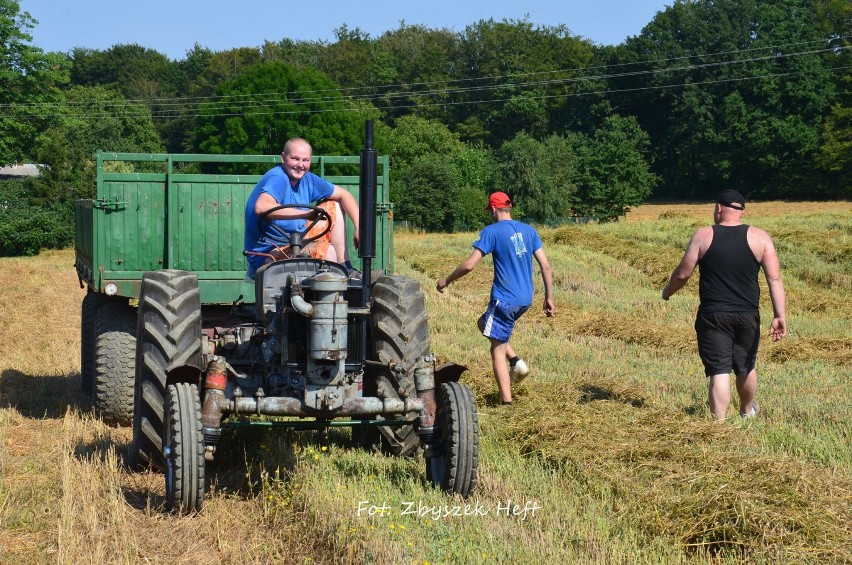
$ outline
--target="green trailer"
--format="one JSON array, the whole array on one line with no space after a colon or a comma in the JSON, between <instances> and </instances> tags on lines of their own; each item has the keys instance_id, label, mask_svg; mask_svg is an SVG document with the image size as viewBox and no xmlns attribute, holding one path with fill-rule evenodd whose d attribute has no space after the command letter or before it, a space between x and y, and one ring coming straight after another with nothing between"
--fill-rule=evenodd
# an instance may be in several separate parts
<instances>
[{"instance_id":1,"label":"green trailer","mask_svg":"<svg viewBox=\"0 0 852 565\"><path fill-rule=\"evenodd\" d=\"M187 271L197 276L201 303L211 317L224 306L255 301L254 282L246 279L246 260L243 254L246 199L264 171L281 162L281 155L232 155L115 153L99 152L95 155L96 175L96 198L76 201L75 265L81 287L88 289L81 308L81 387L106 421L127 425L132 418L137 304L144 273L164 269ZM377 255L374 267L388 274L393 273L392 206L389 201L388 157L377 157L376 201ZM360 156L315 156L311 169L331 182L346 189L358 200ZM361 266L356 250L349 249L356 268ZM352 247L351 224L347 223L347 243Z\"/></svg>"},{"instance_id":2,"label":"green trailer","mask_svg":"<svg viewBox=\"0 0 852 565\"><path fill-rule=\"evenodd\" d=\"M246 199L263 173L204 173L183 171L224 166L229 171L268 169L281 161L280 155L258 155L142 154L97 152L96 157L97 190L95 199L79 200L76 204L76 268L81 284L93 292L126 300L138 298L143 273L160 269L178 269L198 274L202 304L229 304L239 300L250 303L254 301L253 283L245 280L246 260L242 253ZM377 158L377 255L373 266L387 273L393 273L392 206L389 201L388 156ZM348 190L358 201L359 195L359 156L314 156L311 169L329 181ZM356 249L349 248L355 267L361 268ZM352 245L351 224L347 224L347 242ZM156 172L136 172L137 168Z\"/></svg>"},{"instance_id":3,"label":"green trailer","mask_svg":"<svg viewBox=\"0 0 852 565\"><path fill-rule=\"evenodd\" d=\"M246 200L263 172L280 162L280 156L130 154L97 153L97 198L77 202L76 266L81 286L88 288L81 307L81 385L103 419L134 427L129 454L132 465L159 469L165 473L167 507L181 512L200 511L205 491L205 465L214 459L225 429L240 427L320 429L336 426L351 426L354 445L398 455L424 454L428 483L468 497L476 484L479 433L475 400L469 387L457 381L465 368L451 363L437 366L431 350L425 295L416 279L393 274L392 215L388 186L388 157L378 157L372 146L372 122L367 122L365 146L358 157L313 157L313 170L334 184L348 189L359 204L359 249L348 249L357 272L349 272L343 265L299 253L310 238L306 232L275 235L260 227L270 241L279 236L293 248L292 257L275 260L247 280L243 243ZM348 224L346 241L352 246L352 227Z\"/></svg>"}]
</instances>

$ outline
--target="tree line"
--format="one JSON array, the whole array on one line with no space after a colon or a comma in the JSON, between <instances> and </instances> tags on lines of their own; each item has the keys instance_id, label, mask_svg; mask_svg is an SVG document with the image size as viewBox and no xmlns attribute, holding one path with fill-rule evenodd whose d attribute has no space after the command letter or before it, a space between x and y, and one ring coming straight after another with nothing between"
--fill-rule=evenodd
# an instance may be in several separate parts
<instances>
[{"instance_id":1,"label":"tree line","mask_svg":"<svg viewBox=\"0 0 852 565\"><path fill-rule=\"evenodd\" d=\"M538 26L527 20L479 20L460 32L403 24L376 37L344 25L335 31L335 41L280 41L216 52L197 44L178 61L137 44L117 45L105 50L77 48L68 53L48 53L33 45L28 32L38 24L13 0L0 0L0 163L33 162L41 164L41 176L28 181L0 183L0 254L32 253L43 247L69 245L73 232L73 200L94 194L93 153L97 150L143 152L277 154L287 138L297 135L309 138L317 154L355 154L361 149L364 118L375 119L377 150L391 157L391 193L396 219L429 231L476 230L488 221L481 210L486 192L500 188L514 197L519 217L541 224L556 224L577 216L612 222L647 199L706 200L723 188L736 188L753 199L835 199L852 197L851 4L843 0L678 0L655 16L638 34L615 46L598 45L571 33L567 26Z\"/></svg>"}]
</instances>

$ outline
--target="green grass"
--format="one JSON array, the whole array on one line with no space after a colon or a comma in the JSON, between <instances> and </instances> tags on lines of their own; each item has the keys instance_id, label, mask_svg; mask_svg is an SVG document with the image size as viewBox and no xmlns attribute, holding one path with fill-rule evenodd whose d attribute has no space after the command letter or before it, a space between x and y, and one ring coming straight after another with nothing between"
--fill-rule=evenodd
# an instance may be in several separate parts
<instances>
[{"instance_id":1,"label":"green grass","mask_svg":"<svg viewBox=\"0 0 852 565\"><path fill-rule=\"evenodd\" d=\"M706 405L706 381L695 351L692 325L697 304L696 280L668 303L659 298L660 289L698 223L688 217L651 222L583 226L541 231L555 272L557 316L545 319L537 302L519 325L512 342L536 371L516 392L517 402L510 410L498 406L485 343L473 325L487 302L491 276L489 260L440 295L433 284L469 254L474 234L443 235L439 254L431 236L403 233L396 238L397 272L419 279L427 295L433 346L439 361L452 360L470 367L463 379L473 387L480 407L482 443L479 487L471 502L453 498L428 488L420 460L401 460L345 449L309 452L293 469L284 498L314 527L327 530L326 543L339 555L374 563L704 562L709 554L726 562L839 562L850 558L850 472L852 468L849 361L843 351L814 347L830 339L849 340L847 308L795 310L796 301L807 294L810 305L839 299L832 259L845 251L843 237L821 237L821 231L843 223L841 218L816 215L777 239L791 299L791 336L780 345L764 341L759 368L762 416L754 422L740 422L732 405L728 424L712 424ZM471 503L486 515L435 518L401 514L409 503L429 509ZM524 520L497 512L507 500L536 507ZM359 504L386 508L380 515L359 515ZM799 246L783 239L793 235L814 240ZM786 218L768 218L766 228L789 224ZM802 346L808 358L787 351Z\"/></svg>"},{"instance_id":2,"label":"green grass","mask_svg":"<svg viewBox=\"0 0 852 565\"><path fill-rule=\"evenodd\" d=\"M850 298L852 210L800 214L786 204L756 210L754 223L775 237L788 294L790 335L777 345L764 338L758 360L760 418L741 422L734 401L725 424L712 423L707 406L706 380L695 348L693 322L698 299L696 279L668 302L660 300L660 290L696 227L704 222L687 213L604 225L588 225L540 231L554 270L557 312L553 319L542 315L539 279L535 304L519 324L512 343L533 368L532 376L517 389L515 406L499 407L486 342L474 325L487 303L491 278L490 259L440 295L433 285L469 255L475 234L429 235L399 232L395 238L397 272L418 279L426 292L433 351L441 362L451 360L469 367L461 379L472 387L478 403L481 428L480 474L476 492L467 502L429 487L422 458L395 458L351 448L346 430L327 434L235 431L208 470L215 481L201 516L181 518L164 513L162 475L133 472L123 465L129 431L103 425L77 391L78 350L79 301L70 251L3 261L0 343L0 562L32 563L97 561L123 563L703 563L707 562L810 563L852 562L852 308ZM480 513L451 517L429 512L469 504ZM764 283L762 309L764 335L771 312ZM505 513L507 502L520 505L517 516ZM34 333L33 320L54 320Z\"/></svg>"},{"instance_id":3,"label":"green grass","mask_svg":"<svg viewBox=\"0 0 852 565\"><path fill-rule=\"evenodd\" d=\"M512 343L535 369L534 378L520 390L520 407L525 400L533 407L523 429L511 432L512 441L527 441L528 455L562 465L573 460L570 449L543 457L563 434L594 434L599 426L611 435L618 431L612 421L617 413L611 409L578 423L589 428L558 430L553 437L542 429L543 415L555 409L573 413L588 409L578 401L553 402L560 395L582 397L583 391L617 385L632 389L636 403L659 417L659 429L623 439L640 446L710 420L706 404L706 381L695 349L692 325L697 304L697 276L668 303L659 299L660 289L679 259L693 230L702 223L686 217L655 221L569 227L541 231L554 272L558 315L551 321L532 310L520 323ZM694 556L702 550L718 551L732 559L798 560L850 559L850 475L852 471L850 353L852 342L849 291L851 214L830 212L823 214L765 216L755 223L775 236L788 293L790 336L776 345L763 339L758 368L762 417L744 427L737 421L735 399L725 429L736 428L742 436L714 438L704 449L748 474L750 461L740 459L730 441L746 443L743 449L773 470L753 485L739 481L730 503L750 501L749 488L764 488L799 466L814 474L819 494L821 481L841 489L810 507L794 492L782 489L776 497L792 496L790 525L772 534L760 534L760 523L735 525L706 532L704 545L691 544L689 534L663 519L656 528L642 529L638 509L644 505L628 503L626 524L652 536L668 533L682 549L681 556ZM487 264L479 266L484 271L455 283L446 296L430 293L430 316L442 329L433 345L437 355L467 363L480 350L478 367L470 377L481 401L488 402L495 388L487 366L487 346L472 325L486 303L490 275ZM428 242L415 236L396 239L398 254L413 258L399 263L402 272L418 277L427 289L468 254L474 234L445 235L440 258ZM604 458L589 464L588 471L600 481L597 488L605 492L622 480L634 481L637 489L660 489L641 470L659 463L657 458L619 468L613 476L600 470L610 463L603 436L599 443ZM808 532L799 516L812 514L828 531ZM765 283L761 282L763 325L772 315ZM752 512L777 521L776 510L768 504ZM785 554L772 549L774 535L790 544ZM815 547L820 536L835 537L839 542L831 547ZM685 446L675 445L677 457L687 457ZM699 522L704 506L688 517ZM820 515L819 504L832 506ZM460 329L463 335L447 334Z\"/></svg>"}]
</instances>

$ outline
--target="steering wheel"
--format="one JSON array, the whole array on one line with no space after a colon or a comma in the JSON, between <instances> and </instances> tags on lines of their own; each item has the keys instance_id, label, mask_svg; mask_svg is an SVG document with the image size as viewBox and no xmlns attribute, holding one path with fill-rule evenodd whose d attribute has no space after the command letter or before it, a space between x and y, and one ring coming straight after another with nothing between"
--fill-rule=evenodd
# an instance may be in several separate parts
<instances>
[{"instance_id":1,"label":"steering wheel","mask_svg":"<svg viewBox=\"0 0 852 565\"><path fill-rule=\"evenodd\" d=\"M321 238L329 232L332 226L332 219L329 213L321 207L302 204L283 204L271 208L259 216L258 223L258 230L268 241L280 245L290 245L291 234L297 234L301 236L302 240L301 245L304 246ZM274 212L285 208L294 208L302 210L308 209L315 212L316 216L306 224L305 228L300 232L285 232L284 229L274 223L275 220L269 219L269 215ZM319 222L324 220L326 221L325 229L313 236L305 237ZM267 233L271 230L276 233ZM270 230L265 229L267 226Z\"/></svg>"}]
</instances>

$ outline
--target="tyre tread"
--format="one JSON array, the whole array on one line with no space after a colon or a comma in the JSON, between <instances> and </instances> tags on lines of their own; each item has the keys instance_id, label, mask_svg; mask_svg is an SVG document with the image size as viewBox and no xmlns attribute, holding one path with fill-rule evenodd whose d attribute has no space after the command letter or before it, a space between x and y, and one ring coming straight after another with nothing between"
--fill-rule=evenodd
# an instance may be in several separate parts
<instances>
[{"instance_id":1,"label":"tyre tread","mask_svg":"<svg viewBox=\"0 0 852 565\"><path fill-rule=\"evenodd\" d=\"M136 323L136 310L127 303L115 301L103 304L96 312L94 322L94 349L93 368L94 402L95 408L102 418L109 423L124 425L131 423L133 410L134 372L136 341L135 331Z\"/></svg>"}]
</instances>

